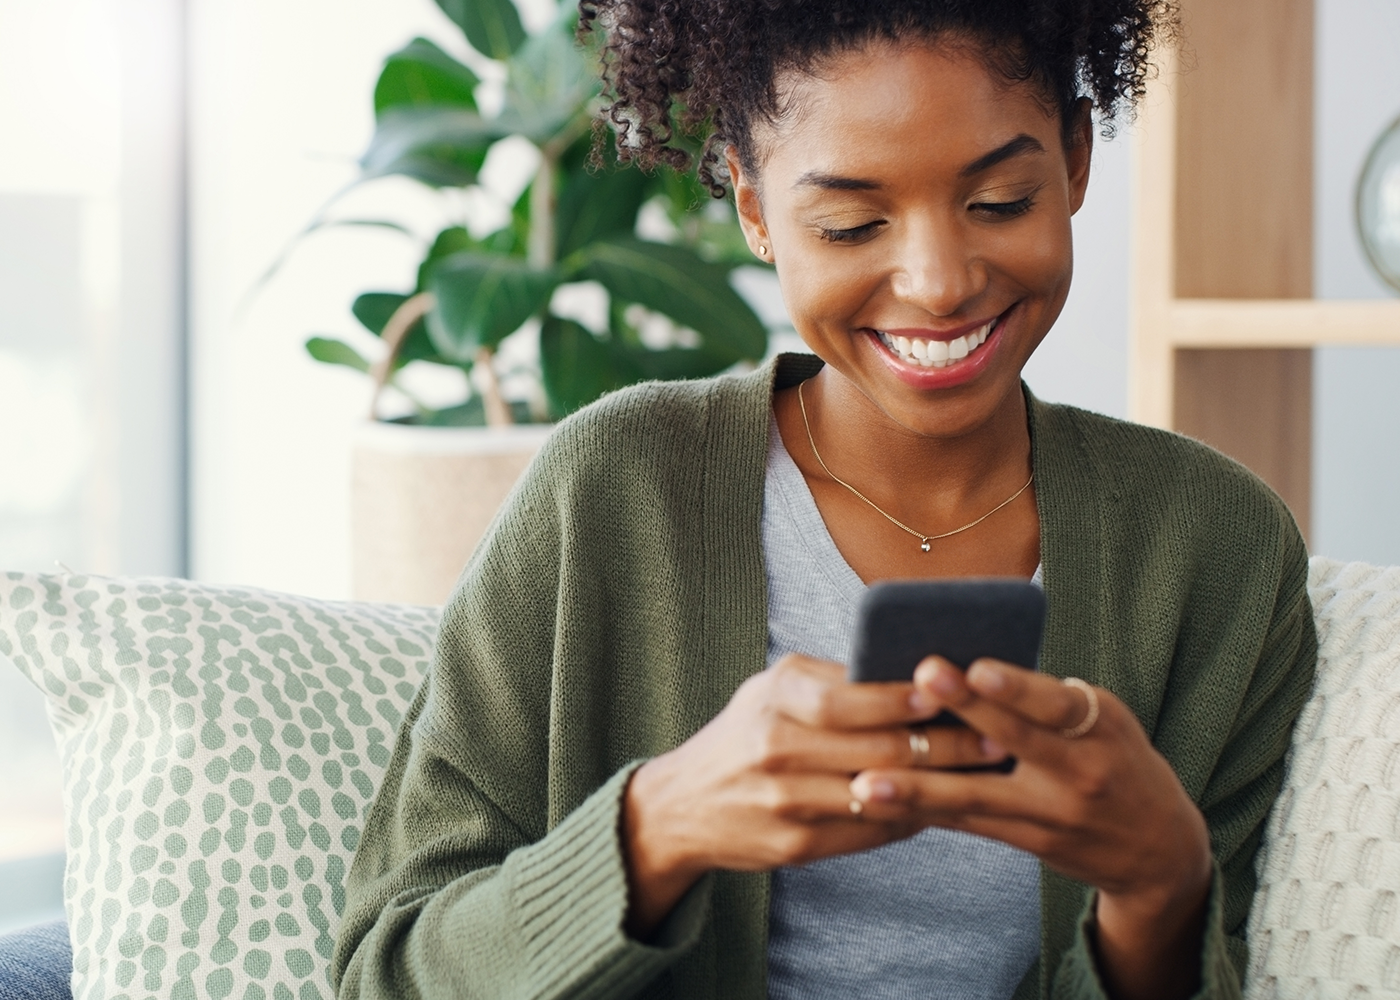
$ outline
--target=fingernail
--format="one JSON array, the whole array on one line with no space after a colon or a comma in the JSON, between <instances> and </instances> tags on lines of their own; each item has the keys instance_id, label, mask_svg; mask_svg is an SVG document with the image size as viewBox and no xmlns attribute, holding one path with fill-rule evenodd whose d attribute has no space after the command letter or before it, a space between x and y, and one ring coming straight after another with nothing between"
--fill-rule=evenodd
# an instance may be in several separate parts
<instances>
[{"instance_id":1,"label":"fingernail","mask_svg":"<svg viewBox=\"0 0 1400 1000\"><path fill-rule=\"evenodd\" d=\"M917 686L909 697L909 704L912 711L921 714L930 714L938 707L939 703L936 697Z\"/></svg>"},{"instance_id":2,"label":"fingernail","mask_svg":"<svg viewBox=\"0 0 1400 1000\"><path fill-rule=\"evenodd\" d=\"M989 737L982 737L981 742L981 750L984 756L989 759L1000 759L1006 756L1006 752L1004 748L994 740Z\"/></svg>"},{"instance_id":3,"label":"fingernail","mask_svg":"<svg viewBox=\"0 0 1400 1000\"><path fill-rule=\"evenodd\" d=\"M953 669L940 664L931 680L931 686L942 694L955 694L959 686L959 680L955 675Z\"/></svg>"},{"instance_id":4,"label":"fingernail","mask_svg":"<svg viewBox=\"0 0 1400 1000\"><path fill-rule=\"evenodd\" d=\"M861 777L852 783L852 794L862 801L890 801L896 797L896 789L893 783L887 779Z\"/></svg>"},{"instance_id":5,"label":"fingernail","mask_svg":"<svg viewBox=\"0 0 1400 1000\"><path fill-rule=\"evenodd\" d=\"M896 795L896 789L893 783L886 779L874 779L869 782L869 796L871 800L880 801L886 801L893 800Z\"/></svg>"},{"instance_id":6,"label":"fingernail","mask_svg":"<svg viewBox=\"0 0 1400 1000\"><path fill-rule=\"evenodd\" d=\"M969 685L984 693L997 693L1003 688L1005 682L1000 670L992 665L979 661L972 666L967 675Z\"/></svg>"}]
</instances>

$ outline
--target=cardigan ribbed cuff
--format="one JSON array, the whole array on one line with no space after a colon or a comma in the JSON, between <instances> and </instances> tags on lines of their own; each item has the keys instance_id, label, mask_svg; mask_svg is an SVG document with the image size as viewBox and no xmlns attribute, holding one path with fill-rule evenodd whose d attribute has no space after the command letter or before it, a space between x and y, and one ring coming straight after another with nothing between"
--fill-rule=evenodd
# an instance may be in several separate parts
<instances>
[{"instance_id":1,"label":"cardigan ribbed cuff","mask_svg":"<svg viewBox=\"0 0 1400 1000\"><path fill-rule=\"evenodd\" d=\"M640 761L623 768L540 841L512 853L500 872L506 880L530 996L628 997L651 981L698 941L708 915L712 877L707 876L694 886L665 920L650 944L629 938L623 926L628 906L627 878L620 837L620 818L624 792Z\"/></svg>"},{"instance_id":2,"label":"cardigan ribbed cuff","mask_svg":"<svg viewBox=\"0 0 1400 1000\"><path fill-rule=\"evenodd\" d=\"M1241 996L1241 985L1238 971L1231 958L1224 923L1224 878L1218 862L1214 860L1201 955L1201 986L1191 1000L1235 1000ZM1094 946L1096 893L1089 893L1085 907L1078 920L1074 943L1061 962L1050 995L1053 1000L1110 1000L1099 975Z\"/></svg>"}]
</instances>

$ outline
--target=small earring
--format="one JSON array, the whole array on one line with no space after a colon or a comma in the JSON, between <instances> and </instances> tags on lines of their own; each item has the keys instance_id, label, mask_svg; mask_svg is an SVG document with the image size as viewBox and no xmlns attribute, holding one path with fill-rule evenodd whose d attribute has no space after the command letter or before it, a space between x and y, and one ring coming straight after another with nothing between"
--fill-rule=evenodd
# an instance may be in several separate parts
<instances>
[{"instance_id":1,"label":"small earring","mask_svg":"<svg viewBox=\"0 0 1400 1000\"><path fill-rule=\"evenodd\" d=\"M766 256L768 251L766 245L759 245L758 252L760 256Z\"/></svg>"}]
</instances>

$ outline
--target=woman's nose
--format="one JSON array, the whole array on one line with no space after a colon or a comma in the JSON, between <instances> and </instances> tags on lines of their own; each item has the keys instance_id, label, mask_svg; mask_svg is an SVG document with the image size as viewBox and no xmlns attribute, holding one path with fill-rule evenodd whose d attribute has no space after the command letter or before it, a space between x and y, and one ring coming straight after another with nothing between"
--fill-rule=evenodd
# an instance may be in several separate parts
<instances>
[{"instance_id":1,"label":"woman's nose","mask_svg":"<svg viewBox=\"0 0 1400 1000\"><path fill-rule=\"evenodd\" d=\"M987 271L983 262L955 224L946 221L930 222L910 227L893 275L893 291L902 301L921 308L936 316L952 316L983 292L987 284Z\"/></svg>"}]
</instances>

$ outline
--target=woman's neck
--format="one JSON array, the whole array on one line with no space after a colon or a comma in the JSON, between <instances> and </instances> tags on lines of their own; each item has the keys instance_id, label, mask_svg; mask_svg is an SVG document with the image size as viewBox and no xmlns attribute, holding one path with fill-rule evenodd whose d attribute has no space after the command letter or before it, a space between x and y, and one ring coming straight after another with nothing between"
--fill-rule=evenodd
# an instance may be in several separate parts
<instances>
[{"instance_id":1,"label":"woman's neck","mask_svg":"<svg viewBox=\"0 0 1400 1000\"><path fill-rule=\"evenodd\" d=\"M1018 495L1031 474L1030 442L1024 397L1018 389L993 416L970 427L958 427L955 414L943 425L950 433L926 433L900 425L830 366L801 386L776 393L773 409L784 444L806 480L835 544L865 582L893 578L956 576L1030 576L1039 560L1039 524L1033 487ZM968 530L921 545L922 539L892 523L894 518L919 535L937 536L977 521L995 509L997 513Z\"/></svg>"},{"instance_id":2,"label":"woman's neck","mask_svg":"<svg viewBox=\"0 0 1400 1000\"><path fill-rule=\"evenodd\" d=\"M1024 395L1017 389L990 418L970 426L960 426L953 402L949 420L932 434L901 425L830 365L800 387L801 397L790 401L803 425L798 445L814 459L812 444L832 474L862 490L887 497L914 497L933 515L980 504L988 490L997 494L1010 478L1022 483L1030 471L1030 443ZM805 402L806 419L801 418Z\"/></svg>"}]
</instances>

